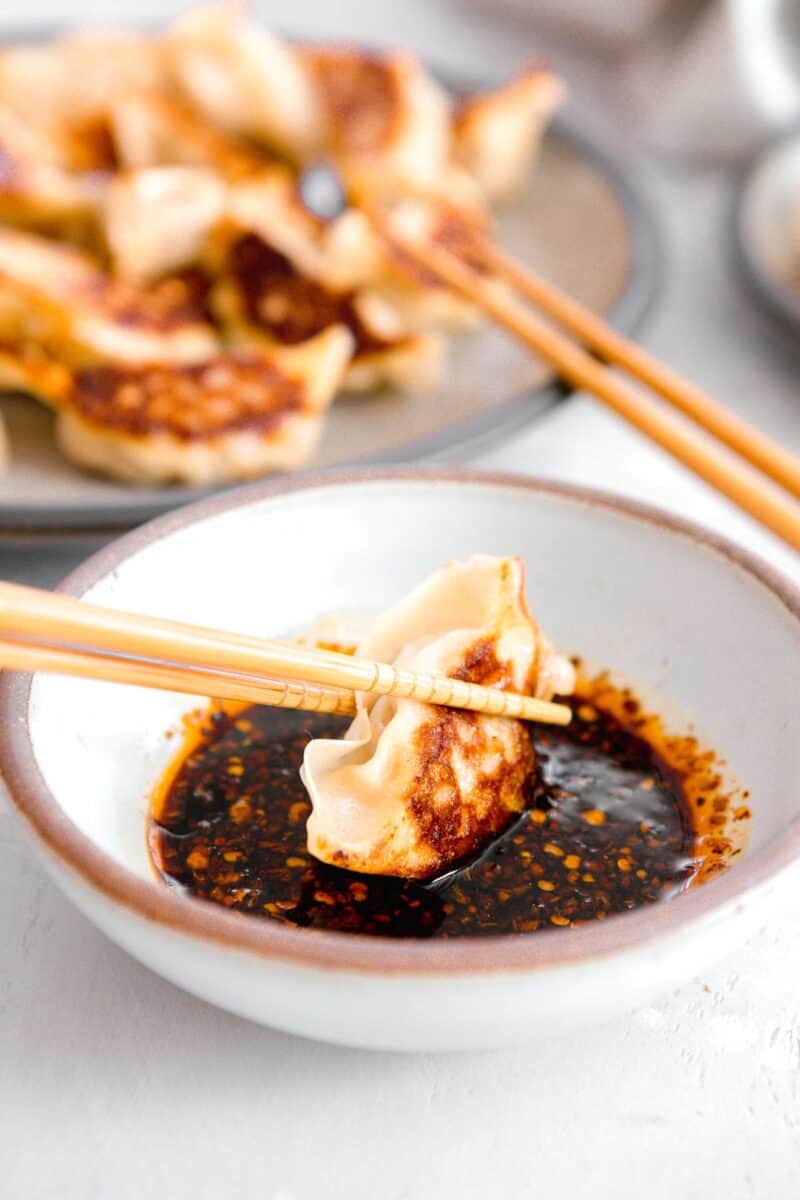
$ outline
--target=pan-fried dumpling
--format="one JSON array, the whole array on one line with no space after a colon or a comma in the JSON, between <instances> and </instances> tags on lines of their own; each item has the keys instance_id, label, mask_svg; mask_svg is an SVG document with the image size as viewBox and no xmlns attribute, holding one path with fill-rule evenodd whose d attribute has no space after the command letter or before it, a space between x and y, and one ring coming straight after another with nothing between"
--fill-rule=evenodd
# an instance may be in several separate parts
<instances>
[{"instance_id":1,"label":"pan-fried dumpling","mask_svg":"<svg viewBox=\"0 0 800 1200\"><path fill-rule=\"evenodd\" d=\"M547 123L563 98L564 88L560 79L546 67L530 66L504 85L492 91L475 94L462 101L454 117L454 145L456 156L478 182L489 201L500 201L512 197L518 190L536 154Z\"/></svg>"},{"instance_id":2,"label":"pan-fried dumpling","mask_svg":"<svg viewBox=\"0 0 800 1200\"><path fill-rule=\"evenodd\" d=\"M146 283L172 271L198 261L202 256L208 235L223 213L226 193L225 184L215 172L204 167L164 166L118 173L110 185L104 202L104 224L106 240L116 276L134 284Z\"/></svg>"},{"instance_id":3,"label":"pan-fried dumpling","mask_svg":"<svg viewBox=\"0 0 800 1200\"><path fill-rule=\"evenodd\" d=\"M397 247L388 254L383 274L371 289L391 306L404 326L410 330L429 328L452 330L474 326L481 318L480 312L471 302L456 294L425 263L424 248L417 257ZM435 195L396 202L387 208L385 214L388 229L421 246L428 242L436 243L478 272L486 271L481 253L481 245L490 233L490 219L485 210L475 207L463 208Z\"/></svg>"},{"instance_id":4,"label":"pan-fried dumpling","mask_svg":"<svg viewBox=\"0 0 800 1200\"><path fill-rule=\"evenodd\" d=\"M347 209L330 221L321 220L306 207L299 194L296 176L284 166L275 163L246 179L231 184L226 203L226 223L220 239L228 243L241 233L252 233L286 257L298 271L332 290L351 290L372 282L383 268L384 254L366 216L355 209Z\"/></svg>"},{"instance_id":5,"label":"pan-fried dumpling","mask_svg":"<svg viewBox=\"0 0 800 1200\"><path fill-rule=\"evenodd\" d=\"M227 183L224 240L229 241L237 231L256 233L292 261L296 268L331 287L343 289L359 286L375 276L384 259L365 214L351 208L329 221L320 220L304 204L299 194L296 174L287 167L209 125L175 99L158 93L131 92L121 95L112 108L113 131L119 157L125 167L139 169L179 164L213 171Z\"/></svg>"},{"instance_id":6,"label":"pan-fried dumpling","mask_svg":"<svg viewBox=\"0 0 800 1200\"><path fill-rule=\"evenodd\" d=\"M465 327L475 323L475 307L445 288L431 272L391 257L365 214L351 207L329 222L319 219L306 208L299 197L295 178L283 167L277 165L229 186L225 219L215 232L209 252L213 263L222 265L239 236L251 234L286 258L298 275L309 278L331 293L358 293L358 307L369 310L363 321L388 339ZM472 230L485 224L482 211L457 209L447 201L430 198L412 203L423 205L430 217L430 235L463 249ZM421 353L417 342L411 354L411 362ZM386 377L390 380L398 374L389 367ZM431 371L434 357L440 354L431 350ZM403 348L403 357L408 359L408 347Z\"/></svg>"},{"instance_id":7,"label":"pan-fried dumpling","mask_svg":"<svg viewBox=\"0 0 800 1200\"><path fill-rule=\"evenodd\" d=\"M305 159L319 148L322 125L318 101L311 78L293 49L247 18L241 6L230 2L202 6L179 19L166 34L167 56L175 76L195 107L209 120L226 131L255 138L280 148L297 159Z\"/></svg>"},{"instance_id":8,"label":"pan-fried dumpling","mask_svg":"<svg viewBox=\"0 0 800 1200\"><path fill-rule=\"evenodd\" d=\"M95 365L69 371L57 364L0 352L0 384L30 391L57 412L56 436L61 449L75 464L128 482L153 484L178 482L200 487L256 477L274 470L302 467L312 452L351 351L352 339L345 329L336 326L303 345L248 352L222 352L210 361L195 364Z\"/></svg>"},{"instance_id":9,"label":"pan-fried dumpling","mask_svg":"<svg viewBox=\"0 0 800 1200\"><path fill-rule=\"evenodd\" d=\"M27 393L51 407L67 393L71 385L72 375L68 368L44 355L34 347L29 345L13 347L0 342L0 391Z\"/></svg>"},{"instance_id":10,"label":"pan-fried dumpling","mask_svg":"<svg viewBox=\"0 0 800 1200\"><path fill-rule=\"evenodd\" d=\"M211 167L226 179L236 179L260 170L270 159L238 139L216 128L179 98L158 89L128 88L116 94L109 107L109 121L116 154L122 167L133 168L178 165Z\"/></svg>"},{"instance_id":11,"label":"pan-fried dumpling","mask_svg":"<svg viewBox=\"0 0 800 1200\"><path fill-rule=\"evenodd\" d=\"M446 344L437 333L415 333L400 336L372 349L361 348L352 358L342 382L342 391L353 396L368 395L385 388L394 388L407 392L430 392L440 383L443 374L446 358Z\"/></svg>"},{"instance_id":12,"label":"pan-fried dumpling","mask_svg":"<svg viewBox=\"0 0 800 1200\"><path fill-rule=\"evenodd\" d=\"M405 53L377 53L349 47L309 46L298 49L298 55L311 73L322 100L328 145L349 189L356 195L372 196L377 193L427 190L438 185L449 163L451 138L450 105L447 96L412 55Z\"/></svg>"},{"instance_id":13,"label":"pan-fried dumpling","mask_svg":"<svg viewBox=\"0 0 800 1200\"><path fill-rule=\"evenodd\" d=\"M344 391L365 392L384 386L425 389L434 385L440 376L443 359L443 343L434 334L413 334L404 329L392 307L368 290L336 291L299 272L287 258L252 232L229 241L213 291L214 310L230 338L237 344L252 345L275 342L291 345L307 339L333 324L343 324L350 330L354 340L354 354L343 381Z\"/></svg>"},{"instance_id":14,"label":"pan-fried dumpling","mask_svg":"<svg viewBox=\"0 0 800 1200\"><path fill-rule=\"evenodd\" d=\"M39 130L100 118L106 111L113 95L122 88L158 86L163 76L158 42L142 35L121 30L94 30L35 45L16 45L4 49L0 55L0 103L9 106L20 119Z\"/></svg>"},{"instance_id":15,"label":"pan-fried dumpling","mask_svg":"<svg viewBox=\"0 0 800 1200\"><path fill-rule=\"evenodd\" d=\"M313 740L307 746L301 775L313 803L308 825L308 850L322 861L359 872L426 878L479 849L523 809L534 767L534 753L527 726L519 721L426 705L417 701L368 695L359 698L359 712L342 740ZM423 672L439 672L470 681L547 698L572 691L575 682L571 664L553 651L529 613L524 594L524 565L520 559L482 556L446 565L375 620L356 648L356 654Z\"/></svg>"},{"instance_id":16,"label":"pan-fried dumpling","mask_svg":"<svg viewBox=\"0 0 800 1200\"><path fill-rule=\"evenodd\" d=\"M100 190L97 179L72 174L59 163L58 147L44 135L31 129L8 108L0 106L0 222L28 229L84 240L95 227Z\"/></svg>"},{"instance_id":17,"label":"pan-fried dumpling","mask_svg":"<svg viewBox=\"0 0 800 1200\"><path fill-rule=\"evenodd\" d=\"M351 208L330 222L319 220L301 203L294 174L283 164L249 161L249 177L229 179L225 170L230 164L225 155L199 155L219 162L220 169L196 165L140 167L118 173L108 188L104 202L105 234L117 275L132 282L141 282L204 258L211 263L224 260L226 247L241 233L254 233L287 257L299 271L338 291L352 289L375 278L384 265L384 257L365 215ZM228 144L226 155L237 152Z\"/></svg>"},{"instance_id":18,"label":"pan-fried dumpling","mask_svg":"<svg viewBox=\"0 0 800 1200\"><path fill-rule=\"evenodd\" d=\"M0 228L0 339L11 344L31 344L71 365L103 359L130 364L140 362L192 362L213 356L219 344L211 327L187 313L185 295L174 296L172 289L150 291L132 288L105 275L88 256L72 248L29 234Z\"/></svg>"}]
</instances>

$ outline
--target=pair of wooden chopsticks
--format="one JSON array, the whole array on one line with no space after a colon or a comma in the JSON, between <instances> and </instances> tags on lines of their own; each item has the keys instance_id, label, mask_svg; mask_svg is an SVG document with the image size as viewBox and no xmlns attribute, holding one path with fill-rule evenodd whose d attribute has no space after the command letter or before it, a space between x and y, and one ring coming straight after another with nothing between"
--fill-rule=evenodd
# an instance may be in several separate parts
<instances>
[{"instance_id":1,"label":"pair of wooden chopsticks","mask_svg":"<svg viewBox=\"0 0 800 1200\"><path fill-rule=\"evenodd\" d=\"M214 698L349 715L355 711L355 691L406 697L434 704L554 724L567 724L572 716L569 707L440 675L419 673L347 655L103 608L61 594L0 582L0 668L48 672L163 689Z\"/></svg>"},{"instance_id":2,"label":"pair of wooden chopsticks","mask_svg":"<svg viewBox=\"0 0 800 1200\"><path fill-rule=\"evenodd\" d=\"M619 415L794 548L800 550L800 506L787 493L800 498L800 459L616 332L587 309L505 253L487 236L476 235L471 261L479 260L479 270L432 238L400 233L387 215L370 208L371 220L385 240L402 257L413 257L419 267L438 276L450 288L471 300L555 367L561 377L577 387L591 392ZM665 406L609 369L606 363L616 364L668 402ZM507 284L536 305L550 320L546 321L509 293ZM560 325L572 338L550 323Z\"/></svg>"}]
</instances>

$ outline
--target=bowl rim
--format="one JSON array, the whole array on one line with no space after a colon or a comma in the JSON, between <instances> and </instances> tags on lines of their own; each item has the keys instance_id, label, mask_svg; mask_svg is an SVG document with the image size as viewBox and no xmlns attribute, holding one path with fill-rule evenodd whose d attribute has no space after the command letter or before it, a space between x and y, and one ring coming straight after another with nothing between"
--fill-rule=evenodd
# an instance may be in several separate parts
<instances>
[{"instance_id":1,"label":"bowl rim","mask_svg":"<svg viewBox=\"0 0 800 1200\"><path fill-rule=\"evenodd\" d=\"M209 901L180 896L156 880L146 880L113 859L69 820L42 776L33 748L28 717L33 674L5 671L0 678L0 768L13 806L40 845L103 899L169 931L281 963L380 974L427 975L444 972L466 974L562 967L638 948L656 938L676 934L765 883L800 857L800 816L794 818L783 833L718 878L670 903L656 904L570 930L542 930L529 937L511 934L469 939L390 939L296 927L273 921L245 918ZM765 588L800 625L800 589L770 565L725 538L649 505L583 486L505 473L490 473L465 468L389 467L322 471L248 485L173 511L111 542L72 571L59 586L60 591L79 596L142 549L178 531L214 516L269 499L317 489L367 483L423 483L509 490L570 500L687 538L707 552L720 554Z\"/></svg>"}]
</instances>

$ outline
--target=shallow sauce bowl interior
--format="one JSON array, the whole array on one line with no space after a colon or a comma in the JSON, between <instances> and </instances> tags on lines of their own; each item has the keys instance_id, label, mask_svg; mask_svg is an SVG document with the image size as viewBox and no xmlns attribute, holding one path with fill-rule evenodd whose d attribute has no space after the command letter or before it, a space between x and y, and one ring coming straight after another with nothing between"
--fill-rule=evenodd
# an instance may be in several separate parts
<instances>
[{"instance_id":1,"label":"shallow sauce bowl interior","mask_svg":"<svg viewBox=\"0 0 800 1200\"><path fill-rule=\"evenodd\" d=\"M55 677L4 675L1 694L0 765L12 799L56 880L86 915L135 957L177 984L221 1007L281 1029L345 1044L398 1049L472 1048L553 1035L625 1011L693 975L759 927L778 902L782 878L800 854L800 713L795 700L800 668L800 596L791 586L739 551L659 514L597 494L527 480L442 472L389 470L258 485L172 514L113 544L72 575L67 588L99 603L267 636L297 630L330 610L383 608L446 560L481 552L525 558L532 611L558 647L582 656L590 669L609 668L677 733L692 730L723 759L729 780L750 789L753 818L749 849L726 874L675 899L580 928L471 940L392 940L295 928L180 896L156 881L144 839L149 795L177 743L164 735L197 703L189 697Z\"/></svg>"}]
</instances>

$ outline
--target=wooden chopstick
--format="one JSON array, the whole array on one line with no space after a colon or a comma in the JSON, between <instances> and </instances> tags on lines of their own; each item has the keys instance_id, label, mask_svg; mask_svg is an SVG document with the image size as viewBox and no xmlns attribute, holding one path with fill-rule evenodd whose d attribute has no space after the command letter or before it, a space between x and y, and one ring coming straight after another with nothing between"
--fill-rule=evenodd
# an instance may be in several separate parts
<instances>
[{"instance_id":1,"label":"wooden chopstick","mask_svg":"<svg viewBox=\"0 0 800 1200\"><path fill-rule=\"evenodd\" d=\"M156 660L200 670L234 672L256 678L266 676L271 684L289 679L324 687L412 698L424 702L554 724L569 724L571 713L570 707L445 676L410 671L386 664L293 644L211 629L96 606L76 598L9 583L0 583L0 637L40 641L49 646L63 645L130 658Z\"/></svg>"},{"instance_id":2,"label":"wooden chopstick","mask_svg":"<svg viewBox=\"0 0 800 1200\"><path fill-rule=\"evenodd\" d=\"M231 700L276 707L351 716L356 712L354 692L291 682L256 680L219 672L199 670L159 663L151 663L36 643L0 639L0 669L50 673L177 692L222 700Z\"/></svg>"},{"instance_id":3,"label":"wooden chopstick","mask_svg":"<svg viewBox=\"0 0 800 1200\"><path fill-rule=\"evenodd\" d=\"M625 369L770 478L800 498L800 459L757 428L716 401L707 393L656 359L646 351L614 330L594 313L506 253L495 243L487 239L481 246L481 252L488 267L510 282L520 294L531 300L543 311L606 360Z\"/></svg>"},{"instance_id":4,"label":"wooden chopstick","mask_svg":"<svg viewBox=\"0 0 800 1200\"><path fill-rule=\"evenodd\" d=\"M430 239L421 240L391 230L385 222L372 217L387 242L402 255L411 257L423 268L436 274L448 286L468 298L556 367L560 375L574 385L593 394L700 477L796 549L800 549L800 506L774 484L679 416L641 390L635 389L568 337L512 297L497 278L483 276Z\"/></svg>"}]
</instances>

